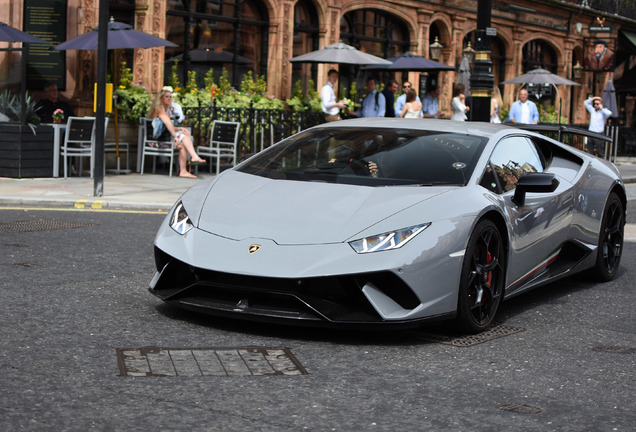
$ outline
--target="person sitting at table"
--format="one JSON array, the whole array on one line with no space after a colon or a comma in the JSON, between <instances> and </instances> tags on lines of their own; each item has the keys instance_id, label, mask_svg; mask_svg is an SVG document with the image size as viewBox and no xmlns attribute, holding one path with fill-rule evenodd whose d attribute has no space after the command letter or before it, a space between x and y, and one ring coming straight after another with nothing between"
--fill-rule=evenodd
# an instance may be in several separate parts
<instances>
[{"instance_id":1,"label":"person sitting at table","mask_svg":"<svg viewBox=\"0 0 636 432\"><path fill-rule=\"evenodd\" d=\"M196 176L187 171L186 166L188 162L188 154L191 158L190 165L202 165L208 163L199 157L194 149L191 136L188 129L181 127L175 127L166 111L172 104L172 92L165 90L161 90L155 97L152 103L148 117L152 120L153 130L153 138L166 141L172 136L174 145L179 151L179 176L191 178L196 178Z\"/></svg>"},{"instance_id":2,"label":"person sitting at table","mask_svg":"<svg viewBox=\"0 0 636 432\"><path fill-rule=\"evenodd\" d=\"M74 108L67 102L59 98L59 93L57 85L54 83L47 83L45 86L45 94L46 98L39 101L37 105L39 107L36 113L40 118L42 123L53 123L53 113L60 108L64 113L63 123L67 122L68 117L75 116Z\"/></svg>"}]
</instances>

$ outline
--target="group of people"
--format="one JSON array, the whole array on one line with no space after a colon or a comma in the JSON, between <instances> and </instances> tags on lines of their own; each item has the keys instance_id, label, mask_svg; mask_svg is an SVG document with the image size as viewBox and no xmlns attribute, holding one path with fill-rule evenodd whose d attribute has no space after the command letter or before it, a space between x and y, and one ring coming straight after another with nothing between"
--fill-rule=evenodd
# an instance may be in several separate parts
<instances>
[{"instance_id":1,"label":"group of people","mask_svg":"<svg viewBox=\"0 0 636 432\"><path fill-rule=\"evenodd\" d=\"M381 92L377 90L377 81L373 78L368 78L366 86L367 93L363 99L359 110L351 111L346 100L338 100L335 93L335 86L338 80L338 71L331 69L328 73L328 81L322 88L320 95L324 114L327 122L341 120L341 112L351 117L392 117L415 118L446 118L447 114L440 109L439 99L440 89L436 86L431 87L426 97L421 100L410 82L404 82L402 87L403 93L396 97L398 89L398 83L394 80L389 80L385 88ZM467 114L470 108L466 105L465 88L464 84L457 84L451 106L452 113L451 120L467 120Z\"/></svg>"}]
</instances>

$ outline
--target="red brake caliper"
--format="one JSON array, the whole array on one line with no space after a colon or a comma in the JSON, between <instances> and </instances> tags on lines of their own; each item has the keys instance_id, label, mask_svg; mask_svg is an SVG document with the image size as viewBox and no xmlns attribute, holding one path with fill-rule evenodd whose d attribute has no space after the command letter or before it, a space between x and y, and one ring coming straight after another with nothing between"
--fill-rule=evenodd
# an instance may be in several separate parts
<instances>
[{"instance_id":1,"label":"red brake caliper","mask_svg":"<svg viewBox=\"0 0 636 432\"><path fill-rule=\"evenodd\" d=\"M492 271L489 271L486 277L486 283L490 288L492 283L493 273ZM487 263L491 263L493 259L492 255L489 251L487 257ZM485 304L486 300L485 296L482 296L482 300L481 301L482 305Z\"/></svg>"}]
</instances>

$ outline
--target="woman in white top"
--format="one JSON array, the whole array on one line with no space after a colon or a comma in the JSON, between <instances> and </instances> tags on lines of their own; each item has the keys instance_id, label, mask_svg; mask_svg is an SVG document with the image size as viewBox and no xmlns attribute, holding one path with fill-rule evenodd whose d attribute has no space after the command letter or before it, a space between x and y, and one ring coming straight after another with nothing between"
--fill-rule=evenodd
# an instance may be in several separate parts
<instances>
[{"instance_id":1,"label":"woman in white top","mask_svg":"<svg viewBox=\"0 0 636 432\"><path fill-rule=\"evenodd\" d=\"M466 113L470 110L465 104L465 87L463 83L459 83L455 85L454 96L451 102L451 107L452 113L451 120L461 121L465 121L467 117Z\"/></svg>"},{"instance_id":2,"label":"woman in white top","mask_svg":"<svg viewBox=\"0 0 636 432\"><path fill-rule=\"evenodd\" d=\"M199 157L193 147L192 139L188 130L184 128L174 126L167 112L172 103L172 92L165 90L161 90L155 97L150 108L150 112L148 118L157 120L153 122L153 132L157 138L162 136L166 138L171 136L174 144L175 148L179 150L179 164L180 168L179 175L181 177L196 178L196 176L187 171L186 167L188 155L191 156L191 165L201 165L206 164L206 161Z\"/></svg>"},{"instance_id":3,"label":"woman in white top","mask_svg":"<svg viewBox=\"0 0 636 432\"><path fill-rule=\"evenodd\" d=\"M491 100L490 119L490 123L501 123L500 117L501 111L503 104L501 94L499 88L495 86Z\"/></svg>"},{"instance_id":4,"label":"woman in white top","mask_svg":"<svg viewBox=\"0 0 636 432\"><path fill-rule=\"evenodd\" d=\"M410 88L406 94L406 102L402 110L400 117L407 118L421 118L422 104L416 100L416 94L414 89Z\"/></svg>"}]
</instances>

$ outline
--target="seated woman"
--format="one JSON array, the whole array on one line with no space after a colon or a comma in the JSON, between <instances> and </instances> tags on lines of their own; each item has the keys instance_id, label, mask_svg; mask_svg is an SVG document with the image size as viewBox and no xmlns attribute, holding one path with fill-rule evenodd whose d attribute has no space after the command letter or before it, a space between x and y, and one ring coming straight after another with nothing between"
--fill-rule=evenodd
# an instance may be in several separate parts
<instances>
[{"instance_id":1,"label":"seated woman","mask_svg":"<svg viewBox=\"0 0 636 432\"><path fill-rule=\"evenodd\" d=\"M186 169L188 154L191 158L190 165L200 165L208 163L197 155L194 149L191 136L187 128L174 127L167 112L172 104L172 92L163 90L155 96L150 109L149 118L153 120L153 137L158 138L163 134L166 138L172 135L175 148L179 150L179 177L197 178L189 172Z\"/></svg>"}]
</instances>

